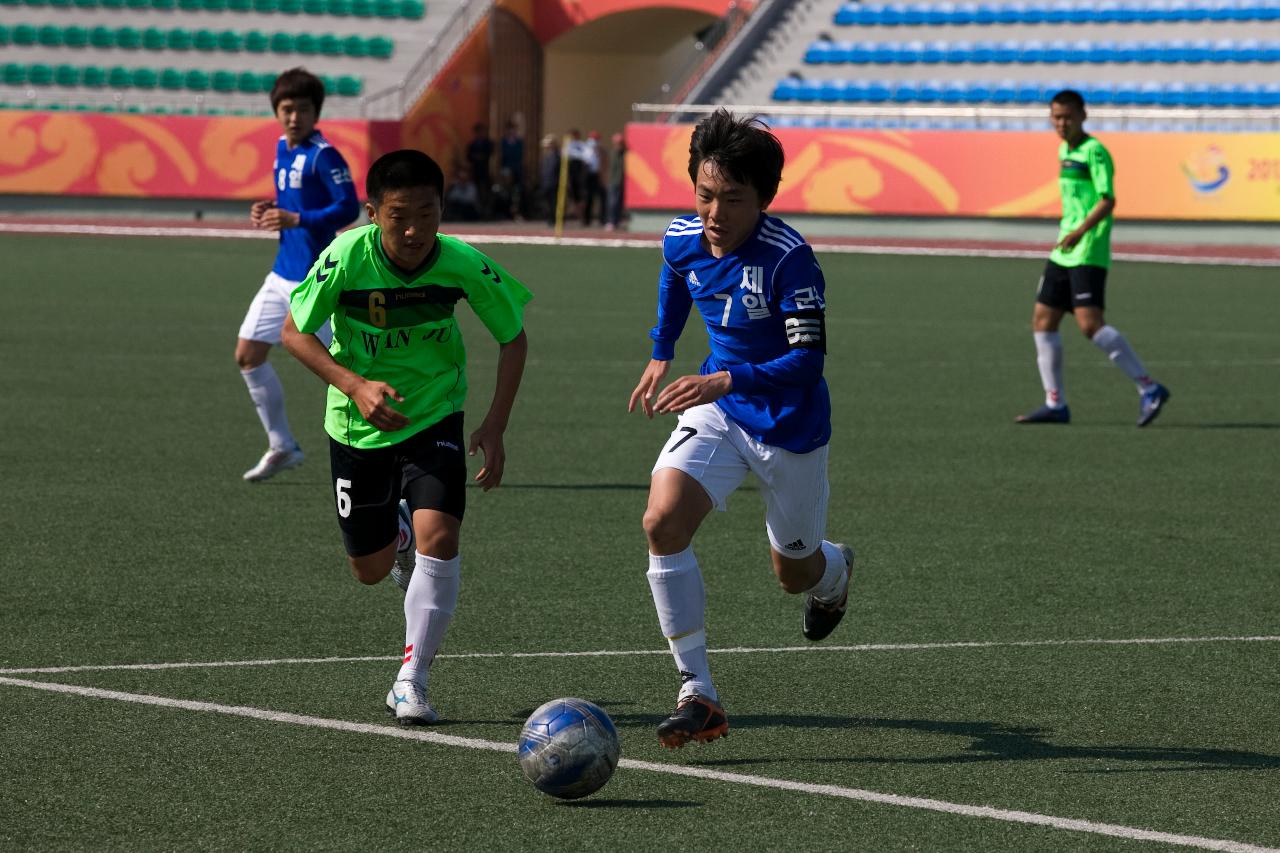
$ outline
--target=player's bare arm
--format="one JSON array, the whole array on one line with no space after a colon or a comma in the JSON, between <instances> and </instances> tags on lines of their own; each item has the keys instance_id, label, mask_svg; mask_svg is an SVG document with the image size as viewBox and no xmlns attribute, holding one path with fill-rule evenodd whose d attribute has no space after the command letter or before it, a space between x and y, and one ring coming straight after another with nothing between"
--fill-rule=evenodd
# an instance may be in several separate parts
<instances>
[{"instance_id":1,"label":"player's bare arm","mask_svg":"<svg viewBox=\"0 0 1280 853\"><path fill-rule=\"evenodd\" d=\"M282 331L282 345L305 366L327 383L338 389L356 404L361 414L371 425L384 432L393 432L409 425L409 419L390 405L390 401L403 402L404 398L396 389L386 383L367 379L338 364L315 335L302 333L293 321L292 315L287 315Z\"/></svg>"},{"instance_id":2,"label":"player's bare arm","mask_svg":"<svg viewBox=\"0 0 1280 853\"><path fill-rule=\"evenodd\" d=\"M681 412L699 405L713 402L729 393L732 389L732 379L728 371L720 371L709 375L689 375L680 377L669 385L659 394L654 408L657 413L662 414Z\"/></svg>"},{"instance_id":3,"label":"player's bare arm","mask_svg":"<svg viewBox=\"0 0 1280 853\"><path fill-rule=\"evenodd\" d=\"M654 414L653 402L658 392L658 387L668 371L670 362L665 360L652 359L646 367L638 384L631 395L627 409L628 413L633 412L638 402L647 418L652 418Z\"/></svg>"},{"instance_id":4,"label":"player's bare arm","mask_svg":"<svg viewBox=\"0 0 1280 853\"><path fill-rule=\"evenodd\" d=\"M1114 197L1102 197L1090 211L1086 218L1079 227L1065 235L1058 244L1059 248L1069 251L1091 230L1110 215L1114 209L1116 203Z\"/></svg>"},{"instance_id":5,"label":"player's bare arm","mask_svg":"<svg viewBox=\"0 0 1280 853\"><path fill-rule=\"evenodd\" d=\"M494 395L490 408L483 421L470 438L468 454L474 456L478 450L484 454L484 465L474 478L484 492L500 486L505 466L505 449L503 437L522 377L527 355L527 335L522 331L513 340L500 346Z\"/></svg>"},{"instance_id":6,"label":"player's bare arm","mask_svg":"<svg viewBox=\"0 0 1280 853\"><path fill-rule=\"evenodd\" d=\"M261 219L264 213L269 209L275 206L274 200L260 200L253 203L250 213L251 223L256 227L261 227Z\"/></svg>"},{"instance_id":7,"label":"player's bare arm","mask_svg":"<svg viewBox=\"0 0 1280 853\"><path fill-rule=\"evenodd\" d=\"M258 227L270 231L280 231L298 227L300 223L300 214L274 206L262 211L262 213L258 220Z\"/></svg>"}]
</instances>

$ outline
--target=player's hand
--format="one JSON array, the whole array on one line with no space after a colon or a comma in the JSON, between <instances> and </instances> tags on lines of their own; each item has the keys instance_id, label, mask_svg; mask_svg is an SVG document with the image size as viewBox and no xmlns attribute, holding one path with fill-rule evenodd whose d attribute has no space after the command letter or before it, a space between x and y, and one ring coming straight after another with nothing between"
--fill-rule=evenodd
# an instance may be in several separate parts
<instances>
[{"instance_id":1,"label":"player's hand","mask_svg":"<svg viewBox=\"0 0 1280 853\"><path fill-rule=\"evenodd\" d=\"M255 202L251 207L251 223L256 227L261 227L261 220L266 211L274 207L276 202L268 200L260 200Z\"/></svg>"},{"instance_id":2,"label":"player's hand","mask_svg":"<svg viewBox=\"0 0 1280 853\"><path fill-rule=\"evenodd\" d=\"M367 422L382 432L393 432L408 426L410 421L406 416L392 407L388 399L403 403L404 398L396 389L384 382L365 381L355 391L351 398Z\"/></svg>"},{"instance_id":3,"label":"player's hand","mask_svg":"<svg viewBox=\"0 0 1280 853\"><path fill-rule=\"evenodd\" d=\"M479 449L484 455L484 464L474 479L486 492L500 485L505 467L505 451L503 439L503 430L492 426L486 421L472 434L467 455L474 457Z\"/></svg>"},{"instance_id":4,"label":"player's hand","mask_svg":"<svg viewBox=\"0 0 1280 853\"><path fill-rule=\"evenodd\" d=\"M732 378L726 370L709 375L699 376L690 375L681 377L666 387L658 396L654 409L660 414L682 412L690 408L715 401L732 390Z\"/></svg>"},{"instance_id":5,"label":"player's hand","mask_svg":"<svg viewBox=\"0 0 1280 853\"><path fill-rule=\"evenodd\" d=\"M1070 251L1078 244L1083 235L1077 231L1073 231L1062 237L1057 246L1064 251Z\"/></svg>"},{"instance_id":6,"label":"player's hand","mask_svg":"<svg viewBox=\"0 0 1280 853\"><path fill-rule=\"evenodd\" d=\"M277 207L271 207L263 212L259 219L258 227L272 231L279 231L298 227L300 220L300 214Z\"/></svg>"},{"instance_id":7,"label":"player's hand","mask_svg":"<svg viewBox=\"0 0 1280 853\"><path fill-rule=\"evenodd\" d=\"M647 365L638 384L631 394L627 409L628 413L633 412L638 401L644 413L648 418L652 418L654 413L653 401L658 391L658 386L668 371L670 362L654 359Z\"/></svg>"}]
</instances>

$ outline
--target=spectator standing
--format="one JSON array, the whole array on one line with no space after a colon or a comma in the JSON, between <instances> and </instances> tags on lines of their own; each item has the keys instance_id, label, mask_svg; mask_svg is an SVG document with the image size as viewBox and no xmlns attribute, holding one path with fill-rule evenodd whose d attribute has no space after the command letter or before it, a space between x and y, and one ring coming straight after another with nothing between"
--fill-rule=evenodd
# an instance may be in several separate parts
<instances>
[{"instance_id":1,"label":"spectator standing","mask_svg":"<svg viewBox=\"0 0 1280 853\"><path fill-rule=\"evenodd\" d=\"M516 121L508 121L504 135L500 142L499 159L501 180L509 195L508 213L513 219L522 219L524 192L524 140Z\"/></svg>"},{"instance_id":2,"label":"spectator standing","mask_svg":"<svg viewBox=\"0 0 1280 853\"><path fill-rule=\"evenodd\" d=\"M473 138L466 148L466 158L471 177L479 193L480 209L482 213L486 207L492 185L490 164L494 153L494 144L488 135L487 126L483 123L476 123L473 127Z\"/></svg>"},{"instance_id":3,"label":"spectator standing","mask_svg":"<svg viewBox=\"0 0 1280 853\"><path fill-rule=\"evenodd\" d=\"M600 139L602 134L592 129L582 147L583 171L583 202L581 223L585 226L591 226L596 205L602 194L602 186L600 178L601 160ZM603 221L603 204L601 204L600 217Z\"/></svg>"},{"instance_id":4,"label":"spectator standing","mask_svg":"<svg viewBox=\"0 0 1280 853\"><path fill-rule=\"evenodd\" d=\"M545 208L546 222L551 226L555 226L559 178L561 166L561 153L554 134L547 134L542 138L539 166L539 195Z\"/></svg>"},{"instance_id":5,"label":"spectator standing","mask_svg":"<svg viewBox=\"0 0 1280 853\"><path fill-rule=\"evenodd\" d=\"M611 152L608 166L607 189L607 199L604 219L606 230L614 230L620 226L625 202L625 158L627 149L624 134L616 133L611 136Z\"/></svg>"}]
</instances>

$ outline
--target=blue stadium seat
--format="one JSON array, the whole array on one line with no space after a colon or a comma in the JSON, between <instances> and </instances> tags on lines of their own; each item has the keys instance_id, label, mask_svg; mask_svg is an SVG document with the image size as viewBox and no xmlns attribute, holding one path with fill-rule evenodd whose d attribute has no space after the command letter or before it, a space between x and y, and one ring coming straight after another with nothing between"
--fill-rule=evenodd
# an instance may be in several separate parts
<instances>
[{"instance_id":1,"label":"blue stadium seat","mask_svg":"<svg viewBox=\"0 0 1280 853\"><path fill-rule=\"evenodd\" d=\"M846 3L838 9L833 19L833 23L839 26L853 26L859 24L862 11L861 3Z\"/></svg>"},{"instance_id":2,"label":"blue stadium seat","mask_svg":"<svg viewBox=\"0 0 1280 853\"><path fill-rule=\"evenodd\" d=\"M1109 40L1091 41L1085 61L1092 64L1096 64L1111 63L1115 61L1116 47L1116 42Z\"/></svg>"},{"instance_id":3,"label":"blue stadium seat","mask_svg":"<svg viewBox=\"0 0 1280 853\"><path fill-rule=\"evenodd\" d=\"M1230 104L1237 107L1257 107L1265 105L1261 84L1250 82L1235 83L1228 95Z\"/></svg>"},{"instance_id":4,"label":"blue stadium seat","mask_svg":"<svg viewBox=\"0 0 1280 853\"><path fill-rule=\"evenodd\" d=\"M840 60L835 57L839 56L840 48L838 43L820 40L812 43L807 47L804 57L804 62L808 64L821 64Z\"/></svg>"},{"instance_id":5,"label":"blue stadium seat","mask_svg":"<svg viewBox=\"0 0 1280 853\"><path fill-rule=\"evenodd\" d=\"M1159 95L1158 102L1161 106L1176 107L1184 107L1189 105L1186 103L1188 87L1187 84L1181 81L1175 81L1164 85Z\"/></svg>"},{"instance_id":6,"label":"blue stadium seat","mask_svg":"<svg viewBox=\"0 0 1280 853\"><path fill-rule=\"evenodd\" d=\"M912 81L900 81L893 89L891 100L896 103L912 103L917 102L920 98L920 87Z\"/></svg>"},{"instance_id":7,"label":"blue stadium seat","mask_svg":"<svg viewBox=\"0 0 1280 853\"><path fill-rule=\"evenodd\" d=\"M980 81L969 81L964 94L964 102L972 104L983 103L988 102L991 98L991 89L987 83Z\"/></svg>"},{"instance_id":8,"label":"blue stadium seat","mask_svg":"<svg viewBox=\"0 0 1280 853\"><path fill-rule=\"evenodd\" d=\"M1137 42L1134 54L1133 61L1138 63L1149 64L1159 63L1162 59L1162 53L1158 43L1154 42Z\"/></svg>"},{"instance_id":9,"label":"blue stadium seat","mask_svg":"<svg viewBox=\"0 0 1280 853\"><path fill-rule=\"evenodd\" d=\"M978 12L978 4L975 2L958 2L954 5L948 22L955 25L970 25L975 22Z\"/></svg>"},{"instance_id":10,"label":"blue stadium seat","mask_svg":"<svg viewBox=\"0 0 1280 853\"><path fill-rule=\"evenodd\" d=\"M1141 106L1156 106L1159 102L1162 89L1162 83L1151 81L1143 83L1138 86L1135 103Z\"/></svg>"},{"instance_id":11,"label":"blue stadium seat","mask_svg":"<svg viewBox=\"0 0 1280 853\"><path fill-rule=\"evenodd\" d=\"M871 62L878 64L891 64L896 63L899 53L899 45L895 42L882 42L877 42L871 53Z\"/></svg>"},{"instance_id":12,"label":"blue stadium seat","mask_svg":"<svg viewBox=\"0 0 1280 853\"><path fill-rule=\"evenodd\" d=\"M844 92L848 85L846 81L838 79L823 80L819 95L819 100L830 103L842 101Z\"/></svg>"},{"instance_id":13,"label":"blue stadium seat","mask_svg":"<svg viewBox=\"0 0 1280 853\"><path fill-rule=\"evenodd\" d=\"M1040 2L1030 2L1026 6L1020 18L1020 22L1024 24L1038 25L1046 22L1047 8Z\"/></svg>"},{"instance_id":14,"label":"blue stadium seat","mask_svg":"<svg viewBox=\"0 0 1280 853\"><path fill-rule=\"evenodd\" d=\"M994 42L991 57L991 61L996 64L1010 64L1018 61L1020 48L1019 42L1009 39Z\"/></svg>"},{"instance_id":15,"label":"blue stadium seat","mask_svg":"<svg viewBox=\"0 0 1280 853\"><path fill-rule=\"evenodd\" d=\"M1139 8L1142 4L1141 0L1121 0L1115 11L1115 22L1120 23L1134 23L1139 21L1141 15Z\"/></svg>"},{"instance_id":16,"label":"blue stadium seat","mask_svg":"<svg viewBox=\"0 0 1280 853\"><path fill-rule=\"evenodd\" d=\"M796 99L802 102L813 102L819 100L821 96L823 81L817 80L804 80L798 82L796 93Z\"/></svg>"},{"instance_id":17,"label":"blue stadium seat","mask_svg":"<svg viewBox=\"0 0 1280 853\"><path fill-rule=\"evenodd\" d=\"M1015 94L1015 101L1022 104L1033 103L1040 103L1043 99L1043 90L1041 84L1036 81L1023 81L1018 84Z\"/></svg>"},{"instance_id":18,"label":"blue stadium seat","mask_svg":"<svg viewBox=\"0 0 1280 853\"><path fill-rule=\"evenodd\" d=\"M924 42L915 40L901 44L895 60L898 64L915 64L920 62L924 49Z\"/></svg>"},{"instance_id":19,"label":"blue stadium seat","mask_svg":"<svg viewBox=\"0 0 1280 853\"><path fill-rule=\"evenodd\" d=\"M1235 60L1236 50L1236 42L1231 39L1220 39L1212 43L1209 52L1208 61L1215 63L1227 63Z\"/></svg>"},{"instance_id":20,"label":"blue stadium seat","mask_svg":"<svg viewBox=\"0 0 1280 853\"><path fill-rule=\"evenodd\" d=\"M1060 24L1068 22L1073 10L1078 6L1068 0L1055 0L1044 8L1044 22L1052 24ZM1087 15L1093 11L1088 6L1081 9Z\"/></svg>"},{"instance_id":21,"label":"blue stadium seat","mask_svg":"<svg viewBox=\"0 0 1280 853\"><path fill-rule=\"evenodd\" d=\"M773 100L789 101L795 100L797 96L796 92L797 88L796 84L798 81L794 78L784 78L775 85L772 95Z\"/></svg>"},{"instance_id":22,"label":"blue stadium seat","mask_svg":"<svg viewBox=\"0 0 1280 853\"><path fill-rule=\"evenodd\" d=\"M1280 41L1274 40L1261 42L1258 49L1258 61L1264 63L1271 63L1280 62Z\"/></svg>"},{"instance_id":23,"label":"blue stadium seat","mask_svg":"<svg viewBox=\"0 0 1280 853\"><path fill-rule=\"evenodd\" d=\"M973 43L968 61L972 64L986 64L991 63L995 49L995 43L990 41L977 41Z\"/></svg>"},{"instance_id":24,"label":"blue stadium seat","mask_svg":"<svg viewBox=\"0 0 1280 853\"><path fill-rule=\"evenodd\" d=\"M1212 93L1210 84L1204 83L1189 83L1183 96L1186 106L1198 108L1205 107L1210 105Z\"/></svg>"},{"instance_id":25,"label":"blue stadium seat","mask_svg":"<svg viewBox=\"0 0 1280 853\"><path fill-rule=\"evenodd\" d=\"M1260 106L1269 107L1275 107L1280 106L1280 83L1267 83L1262 85L1261 102Z\"/></svg>"},{"instance_id":26,"label":"blue stadium seat","mask_svg":"<svg viewBox=\"0 0 1280 853\"><path fill-rule=\"evenodd\" d=\"M1099 0L1094 7L1093 13L1090 19L1090 23L1115 23L1120 21L1120 3L1115 0Z\"/></svg>"},{"instance_id":27,"label":"blue stadium seat","mask_svg":"<svg viewBox=\"0 0 1280 853\"><path fill-rule=\"evenodd\" d=\"M999 15L998 10L998 5L990 2L977 3L974 11L973 22L976 25L981 25L985 26L995 24L998 20Z\"/></svg>"},{"instance_id":28,"label":"blue stadium seat","mask_svg":"<svg viewBox=\"0 0 1280 853\"><path fill-rule=\"evenodd\" d=\"M1224 0L1206 0L1205 4L1206 10L1206 19L1213 21L1223 21L1230 20L1231 16L1231 7L1233 4Z\"/></svg>"},{"instance_id":29,"label":"blue stadium seat","mask_svg":"<svg viewBox=\"0 0 1280 853\"><path fill-rule=\"evenodd\" d=\"M1115 84L1103 81L1101 82L1096 82L1090 85L1085 96L1088 103L1100 105L1108 105L1114 103L1115 97Z\"/></svg>"},{"instance_id":30,"label":"blue stadium seat","mask_svg":"<svg viewBox=\"0 0 1280 853\"><path fill-rule=\"evenodd\" d=\"M1262 49L1262 42L1257 39L1241 39L1237 44L1234 62L1249 63L1261 61Z\"/></svg>"},{"instance_id":31,"label":"blue stadium seat","mask_svg":"<svg viewBox=\"0 0 1280 853\"><path fill-rule=\"evenodd\" d=\"M955 5L953 2L939 2L927 4L925 14L924 24L935 26L952 24L952 17L954 13Z\"/></svg>"},{"instance_id":32,"label":"blue stadium seat","mask_svg":"<svg viewBox=\"0 0 1280 853\"><path fill-rule=\"evenodd\" d=\"M866 101L868 89L868 84L862 80L850 80L843 93L843 100L847 102L860 103Z\"/></svg>"},{"instance_id":33,"label":"blue stadium seat","mask_svg":"<svg viewBox=\"0 0 1280 853\"><path fill-rule=\"evenodd\" d=\"M1018 53L1017 62L1021 64L1031 64L1040 62L1046 47L1043 41L1037 39L1033 39L1022 42Z\"/></svg>"},{"instance_id":34,"label":"blue stadium seat","mask_svg":"<svg viewBox=\"0 0 1280 853\"><path fill-rule=\"evenodd\" d=\"M866 100L871 103L883 103L889 100L892 94L892 85L889 81L877 80L869 82L867 86Z\"/></svg>"},{"instance_id":35,"label":"blue stadium seat","mask_svg":"<svg viewBox=\"0 0 1280 853\"><path fill-rule=\"evenodd\" d=\"M1048 64L1055 64L1065 62L1067 58L1068 48L1068 42L1059 39L1050 41L1045 45L1045 49L1041 58L1041 62Z\"/></svg>"},{"instance_id":36,"label":"blue stadium seat","mask_svg":"<svg viewBox=\"0 0 1280 853\"><path fill-rule=\"evenodd\" d=\"M1027 10L1027 4L1018 0L1014 0L1014 2L1007 2L999 4L996 8L995 13L996 18L995 23L1002 24L1017 24L1022 23Z\"/></svg>"},{"instance_id":37,"label":"blue stadium seat","mask_svg":"<svg viewBox=\"0 0 1280 853\"><path fill-rule=\"evenodd\" d=\"M1113 103L1124 106L1135 104L1139 96L1139 87L1137 83L1132 81L1126 81L1116 84Z\"/></svg>"},{"instance_id":38,"label":"blue stadium seat","mask_svg":"<svg viewBox=\"0 0 1280 853\"><path fill-rule=\"evenodd\" d=\"M973 46L971 42L963 40L956 40L947 44L947 48L944 57L944 61L949 64L963 64L969 62L972 52Z\"/></svg>"},{"instance_id":39,"label":"blue stadium seat","mask_svg":"<svg viewBox=\"0 0 1280 853\"><path fill-rule=\"evenodd\" d=\"M919 83L918 88L918 100L922 103L935 103L941 100L943 87L944 84L939 80L924 80Z\"/></svg>"},{"instance_id":40,"label":"blue stadium seat","mask_svg":"<svg viewBox=\"0 0 1280 853\"><path fill-rule=\"evenodd\" d=\"M926 64L936 64L945 61L947 46L947 42L941 41L930 41L925 44L920 55L920 62Z\"/></svg>"},{"instance_id":41,"label":"blue stadium seat","mask_svg":"<svg viewBox=\"0 0 1280 853\"><path fill-rule=\"evenodd\" d=\"M958 80L944 82L941 93L941 102L948 104L959 104L965 102L969 84L967 82Z\"/></svg>"},{"instance_id":42,"label":"blue stadium seat","mask_svg":"<svg viewBox=\"0 0 1280 853\"><path fill-rule=\"evenodd\" d=\"M919 26L927 23L928 13L930 4L918 2L904 3L902 15L902 24L908 26Z\"/></svg>"},{"instance_id":43,"label":"blue stadium seat","mask_svg":"<svg viewBox=\"0 0 1280 853\"><path fill-rule=\"evenodd\" d=\"M990 99L993 103L1000 104L1007 104L1015 102L1017 94L1017 84L1011 80L1000 80L991 87L990 94Z\"/></svg>"},{"instance_id":44,"label":"blue stadium seat","mask_svg":"<svg viewBox=\"0 0 1280 853\"><path fill-rule=\"evenodd\" d=\"M1140 43L1133 40L1123 40L1115 43L1112 58L1112 62L1122 64L1134 62L1141 47Z\"/></svg>"},{"instance_id":45,"label":"blue stadium seat","mask_svg":"<svg viewBox=\"0 0 1280 853\"><path fill-rule=\"evenodd\" d=\"M1197 39L1189 42L1184 53L1184 62L1195 64L1209 61L1212 51L1212 43L1207 39Z\"/></svg>"},{"instance_id":46,"label":"blue stadium seat","mask_svg":"<svg viewBox=\"0 0 1280 853\"><path fill-rule=\"evenodd\" d=\"M1192 22L1196 22L1203 21L1208 19L1208 10L1201 0L1191 0L1181 5L1181 21Z\"/></svg>"}]
</instances>

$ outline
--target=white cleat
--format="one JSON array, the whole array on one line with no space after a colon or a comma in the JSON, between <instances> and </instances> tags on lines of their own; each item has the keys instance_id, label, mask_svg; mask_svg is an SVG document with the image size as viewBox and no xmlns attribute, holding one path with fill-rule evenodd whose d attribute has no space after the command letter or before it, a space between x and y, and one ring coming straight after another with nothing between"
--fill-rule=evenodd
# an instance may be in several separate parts
<instances>
[{"instance_id":1,"label":"white cleat","mask_svg":"<svg viewBox=\"0 0 1280 853\"><path fill-rule=\"evenodd\" d=\"M387 695L386 702L388 712L393 714L400 725L426 725L438 721L438 714L427 700L425 687L411 680L397 680Z\"/></svg>"},{"instance_id":2,"label":"white cleat","mask_svg":"<svg viewBox=\"0 0 1280 853\"><path fill-rule=\"evenodd\" d=\"M398 509L399 526L397 542L397 551L394 563L390 573L392 580L406 593L416 565L416 542L412 525L412 516L406 500L401 500Z\"/></svg>"},{"instance_id":3,"label":"white cleat","mask_svg":"<svg viewBox=\"0 0 1280 853\"><path fill-rule=\"evenodd\" d=\"M280 472L300 465L306 457L300 447L295 446L292 450L279 450L269 449L254 467L243 473L243 479L252 482L258 482L266 480Z\"/></svg>"}]
</instances>

